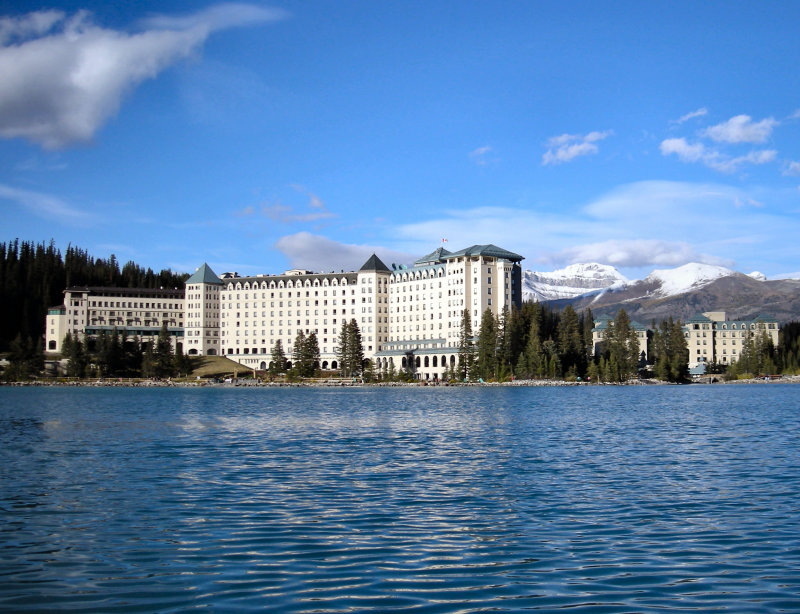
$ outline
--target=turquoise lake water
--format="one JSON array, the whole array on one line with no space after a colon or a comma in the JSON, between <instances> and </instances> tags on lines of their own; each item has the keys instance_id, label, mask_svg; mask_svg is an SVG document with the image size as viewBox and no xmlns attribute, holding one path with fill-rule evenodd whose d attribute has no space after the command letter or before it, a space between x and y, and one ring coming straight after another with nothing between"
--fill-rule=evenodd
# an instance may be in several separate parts
<instances>
[{"instance_id":1,"label":"turquoise lake water","mask_svg":"<svg viewBox=\"0 0 800 614\"><path fill-rule=\"evenodd\" d=\"M631 387L352 389L0 389L0 612L512 612L561 609L590 612L800 612L800 385L762 385Z\"/></svg>"}]
</instances>

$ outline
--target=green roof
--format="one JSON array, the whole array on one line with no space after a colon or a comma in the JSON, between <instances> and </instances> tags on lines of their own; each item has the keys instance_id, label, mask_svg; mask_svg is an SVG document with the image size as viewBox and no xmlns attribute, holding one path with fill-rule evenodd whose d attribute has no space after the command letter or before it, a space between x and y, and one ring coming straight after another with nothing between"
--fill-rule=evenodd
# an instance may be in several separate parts
<instances>
[{"instance_id":1,"label":"green roof","mask_svg":"<svg viewBox=\"0 0 800 614\"><path fill-rule=\"evenodd\" d=\"M187 284L196 284L201 283L222 285L223 283L221 280L205 262L202 266L197 269L195 273L188 278L185 283Z\"/></svg>"},{"instance_id":2,"label":"green roof","mask_svg":"<svg viewBox=\"0 0 800 614\"><path fill-rule=\"evenodd\" d=\"M415 265L422 264L443 262L447 256L451 256L451 252L442 247L439 247L431 253L415 261Z\"/></svg>"},{"instance_id":3,"label":"green roof","mask_svg":"<svg viewBox=\"0 0 800 614\"><path fill-rule=\"evenodd\" d=\"M486 256L518 262L524 259L523 256L509 251L492 244L474 245L467 248L447 255L447 259L451 259L463 256Z\"/></svg>"},{"instance_id":4,"label":"green roof","mask_svg":"<svg viewBox=\"0 0 800 614\"><path fill-rule=\"evenodd\" d=\"M390 272L390 269L373 253L371 256L360 269L360 272L374 271L383 272Z\"/></svg>"}]
</instances>

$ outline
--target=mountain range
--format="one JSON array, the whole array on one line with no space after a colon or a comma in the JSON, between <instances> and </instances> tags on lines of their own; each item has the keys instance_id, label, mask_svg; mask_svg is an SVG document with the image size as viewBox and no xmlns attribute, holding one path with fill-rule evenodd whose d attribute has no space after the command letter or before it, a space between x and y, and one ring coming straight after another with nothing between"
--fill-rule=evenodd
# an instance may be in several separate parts
<instances>
[{"instance_id":1,"label":"mountain range","mask_svg":"<svg viewBox=\"0 0 800 614\"><path fill-rule=\"evenodd\" d=\"M523 299L547 303L559 309L568 304L577 310L591 308L595 315L613 315L623 307L632 319L645 323L671 316L684 321L698 313L709 311L726 311L729 319L750 319L762 314L774 316L781 322L800 320L800 279L767 280L763 274L756 272L745 274L720 266L697 263L690 263L676 268L655 270L642 280L629 280L612 266L595 263L569 265L562 269L550 272L525 271L523 278Z\"/></svg>"}]
</instances>

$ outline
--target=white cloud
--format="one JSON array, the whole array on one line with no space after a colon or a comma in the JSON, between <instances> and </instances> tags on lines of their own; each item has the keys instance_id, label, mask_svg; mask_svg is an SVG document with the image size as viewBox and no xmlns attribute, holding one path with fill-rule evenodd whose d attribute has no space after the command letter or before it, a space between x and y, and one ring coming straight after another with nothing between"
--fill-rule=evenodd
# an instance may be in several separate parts
<instances>
[{"instance_id":1,"label":"white cloud","mask_svg":"<svg viewBox=\"0 0 800 614\"><path fill-rule=\"evenodd\" d=\"M16 188L0 183L0 200L10 201L22 206L32 213L46 220L57 221L75 225L86 225L92 221L92 217L84 211L74 208L59 198L48 194Z\"/></svg>"},{"instance_id":2,"label":"white cloud","mask_svg":"<svg viewBox=\"0 0 800 614\"><path fill-rule=\"evenodd\" d=\"M571 247L557 255L557 260L565 260L572 263L598 262L619 267L667 266L678 266L691 262L731 266L734 262L698 252L689 243L652 239L634 239L632 240L610 240Z\"/></svg>"},{"instance_id":3,"label":"white cloud","mask_svg":"<svg viewBox=\"0 0 800 614\"><path fill-rule=\"evenodd\" d=\"M599 261L623 267L676 266L693 261L731 266L734 260L754 263L749 267L770 268L759 262L774 241L770 228L780 227L784 233L800 232L800 224L794 215L781 215L780 210L796 202L794 191L748 190L723 184L662 181L642 181L619 186L578 208L567 203L528 204L524 207L487 207L459 210L446 210L426 220L404 224L391 230L393 245L416 254L427 253L437 246L442 235L449 238L448 249L459 249L477 243L494 243L524 256L530 268L536 261L557 266L580 261Z\"/></svg>"},{"instance_id":4,"label":"white cloud","mask_svg":"<svg viewBox=\"0 0 800 614\"><path fill-rule=\"evenodd\" d=\"M14 41L42 35L52 29L55 24L64 19L64 12L56 10L41 10L16 18L6 17L0 18L0 45L5 45Z\"/></svg>"},{"instance_id":5,"label":"white cloud","mask_svg":"<svg viewBox=\"0 0 800 614\"><path fill-rule=\"evenodd\" d=\"M678 124L682 124L691 119L707 115L708 110L704 107L688 113L682 116L673 122L671 123Z\"/></svg>"},{"instance_id":6,"label":"white cloud","mask_svg":"<svg viewBox=\"0 0 800 614\"><path fill-rule=\"evenodd\" d=\"M728 156L716 150L707 147L701 143L689 143L683 137L666 139L660 144L660 151L664 156L675 154L681 161L689 163L701 162L710 168L726 173L736 172L744 164L760 165L774 161L778 152L774 150L761 150L753 151L743 156L733 157Z\"/></svg>"},{"instance_id":7,"label":"white cloud","mask_svg":"<svg viewBox=\"0 0 800 614\"><path fill-rule=\"evenodd\" d=\"M708 166L716 170L727 173L736 172L742 165L747 164L762 165L776 160L777 150L759 150L750 152L746 155L732 158L728 158L720 155L717 155L706 162Z\"/></svg>"},{"instance_id":8,"label":"white cloud","mask_svg":"<svg viewBox=\"0 0 800 614\"><path fill-rule=\"evenodd\" d=\"M275 247L287 257L291 267L323 272L334 270L340 270L349 271L358 270L369 258L374 252L389 267L394 263L408 263L420 256L413 256L407 253L375 246L346 244L335 241L323 236L316 235L306 232L301 232L295 234L282 237L276 242Z\"/></svg>"},{"instance_id":9,"label":"white cloud","mask_svg":"<svg viewBox=\"0 0 800 614\"><path fill-rule=\"evenodd\" d=\"M0 112L0 136L7 138L24 138L52 149L89 140L118 110L125 95L142 81L153 78L169 66L196 51L213 31L281 18L282 13L249 5L221 4L187 17L154 17L144 22L148 28L134 34L103 28L92 23L88 12L82 11L69 18L59 11L44 11L17 18L6 18L0 24Z\"/></svg>"},{"instance_id":10,"label":"white cloud","mask_svg":"<svg viewBox=\"0 0 800 614\"><path fill-rule=\"evenodd\" d=\"M261 209L263 214L273 221L284 223L292 223L313 222L337 217L337 215L327 209L324 203L318 196L302 186L294 184L289 186L292 190L308 197L307 211L303 212L298 210L292 206L284 204L279 201L262 205Z\"/></svg>"},{"instance_id":11,"label":"white cloud","mask_svg":"<svg viewBox=\"0 0 800 614\"><path fill-rule=\"evenodd\" d=\"M783 175L788 176L796 176L800 175L800 162L796 161L789 161L785 166L783 170Z\"/></svg>"},{"instance_id":12,"label":"white cloud","mask_svg":"<svg viewBox=\"0 0 800 614\"><path fill-rule=\"evenodd\" d=\"M726 122L707 128L702 134L717 142L734 143L765 143L771 135L773 128L779 125L778 121L770 117L754 123L751 117L746 115L738 115L733 117Z\"/></svg>"},{"instance_id":13,"label":"white cloud","mask_svg":"<svg viewBox=\"0 0 800 614\"><path fill-rule=\"evenodd\" d=\"M683 138L672 138L663 140L659 147L663 155L676 154L682 162L695 162L701 160L707 155L705 147L702 143L690 144Z\"/></svg>"},{"instance_id":14,"label":"white cloud","mask_svg":"<svg viewBox=\"0 0 800 614\"><path fill-rule=\"evenodd\" d=\"M469 153L469 158L476 164L480 166L485 166L492 162L497 161L489 155L493 153L493 148L487 145L477 148Z\"/></svg>"},{"instance_id":15,"label":"white cloud","mask_svg":"<svg viewBox=\"0 0 800 614\"><path fill-rule=\"evenodd\" d=\"M578 135L564 134L548 139L548 150L543 154L542 161L542 165L557 164L568 162L579 156L594 154L598 153L598 148L595 143L604 139L613 134L613 130L603 131L604 132L594 131L584 135Z\"/></svg>"}]
</instances>

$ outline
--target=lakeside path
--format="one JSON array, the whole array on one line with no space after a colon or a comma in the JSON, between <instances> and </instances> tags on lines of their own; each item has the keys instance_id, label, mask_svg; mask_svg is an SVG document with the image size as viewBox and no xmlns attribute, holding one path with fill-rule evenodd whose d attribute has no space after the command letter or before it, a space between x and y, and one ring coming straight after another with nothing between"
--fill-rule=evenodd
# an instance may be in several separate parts
<instances>
[{"instance_id":1,"label":"lakeside path","mask_svg":"<svg viewBox=\"0 0 800 614\"><path fill-rule=\"evenodd\" d=\"M335 388L364 388L369 387L392 388L443 387L546 387L639 386L653 385L657 386L682 385L653 379L631 380L619 383L607 382L572 382L560 380L516 380L512 382L463 382L440 384L417 382L381 382L371 383L346 381L335 379L306 382L266 382L248 379L224 383L201 380L197 381L149 380L121 378L122 379L60 380L42 380L19 382L1 382L1 386L18 387L113 387L138 388L171 387L254 388L281 388L304 387ZM711 383L715 385L800 383L800 376L783 376L775 379L757 378L727 381L723 380L690 382L688 384L707 384Z\"/></svg>"}]
</instances>

